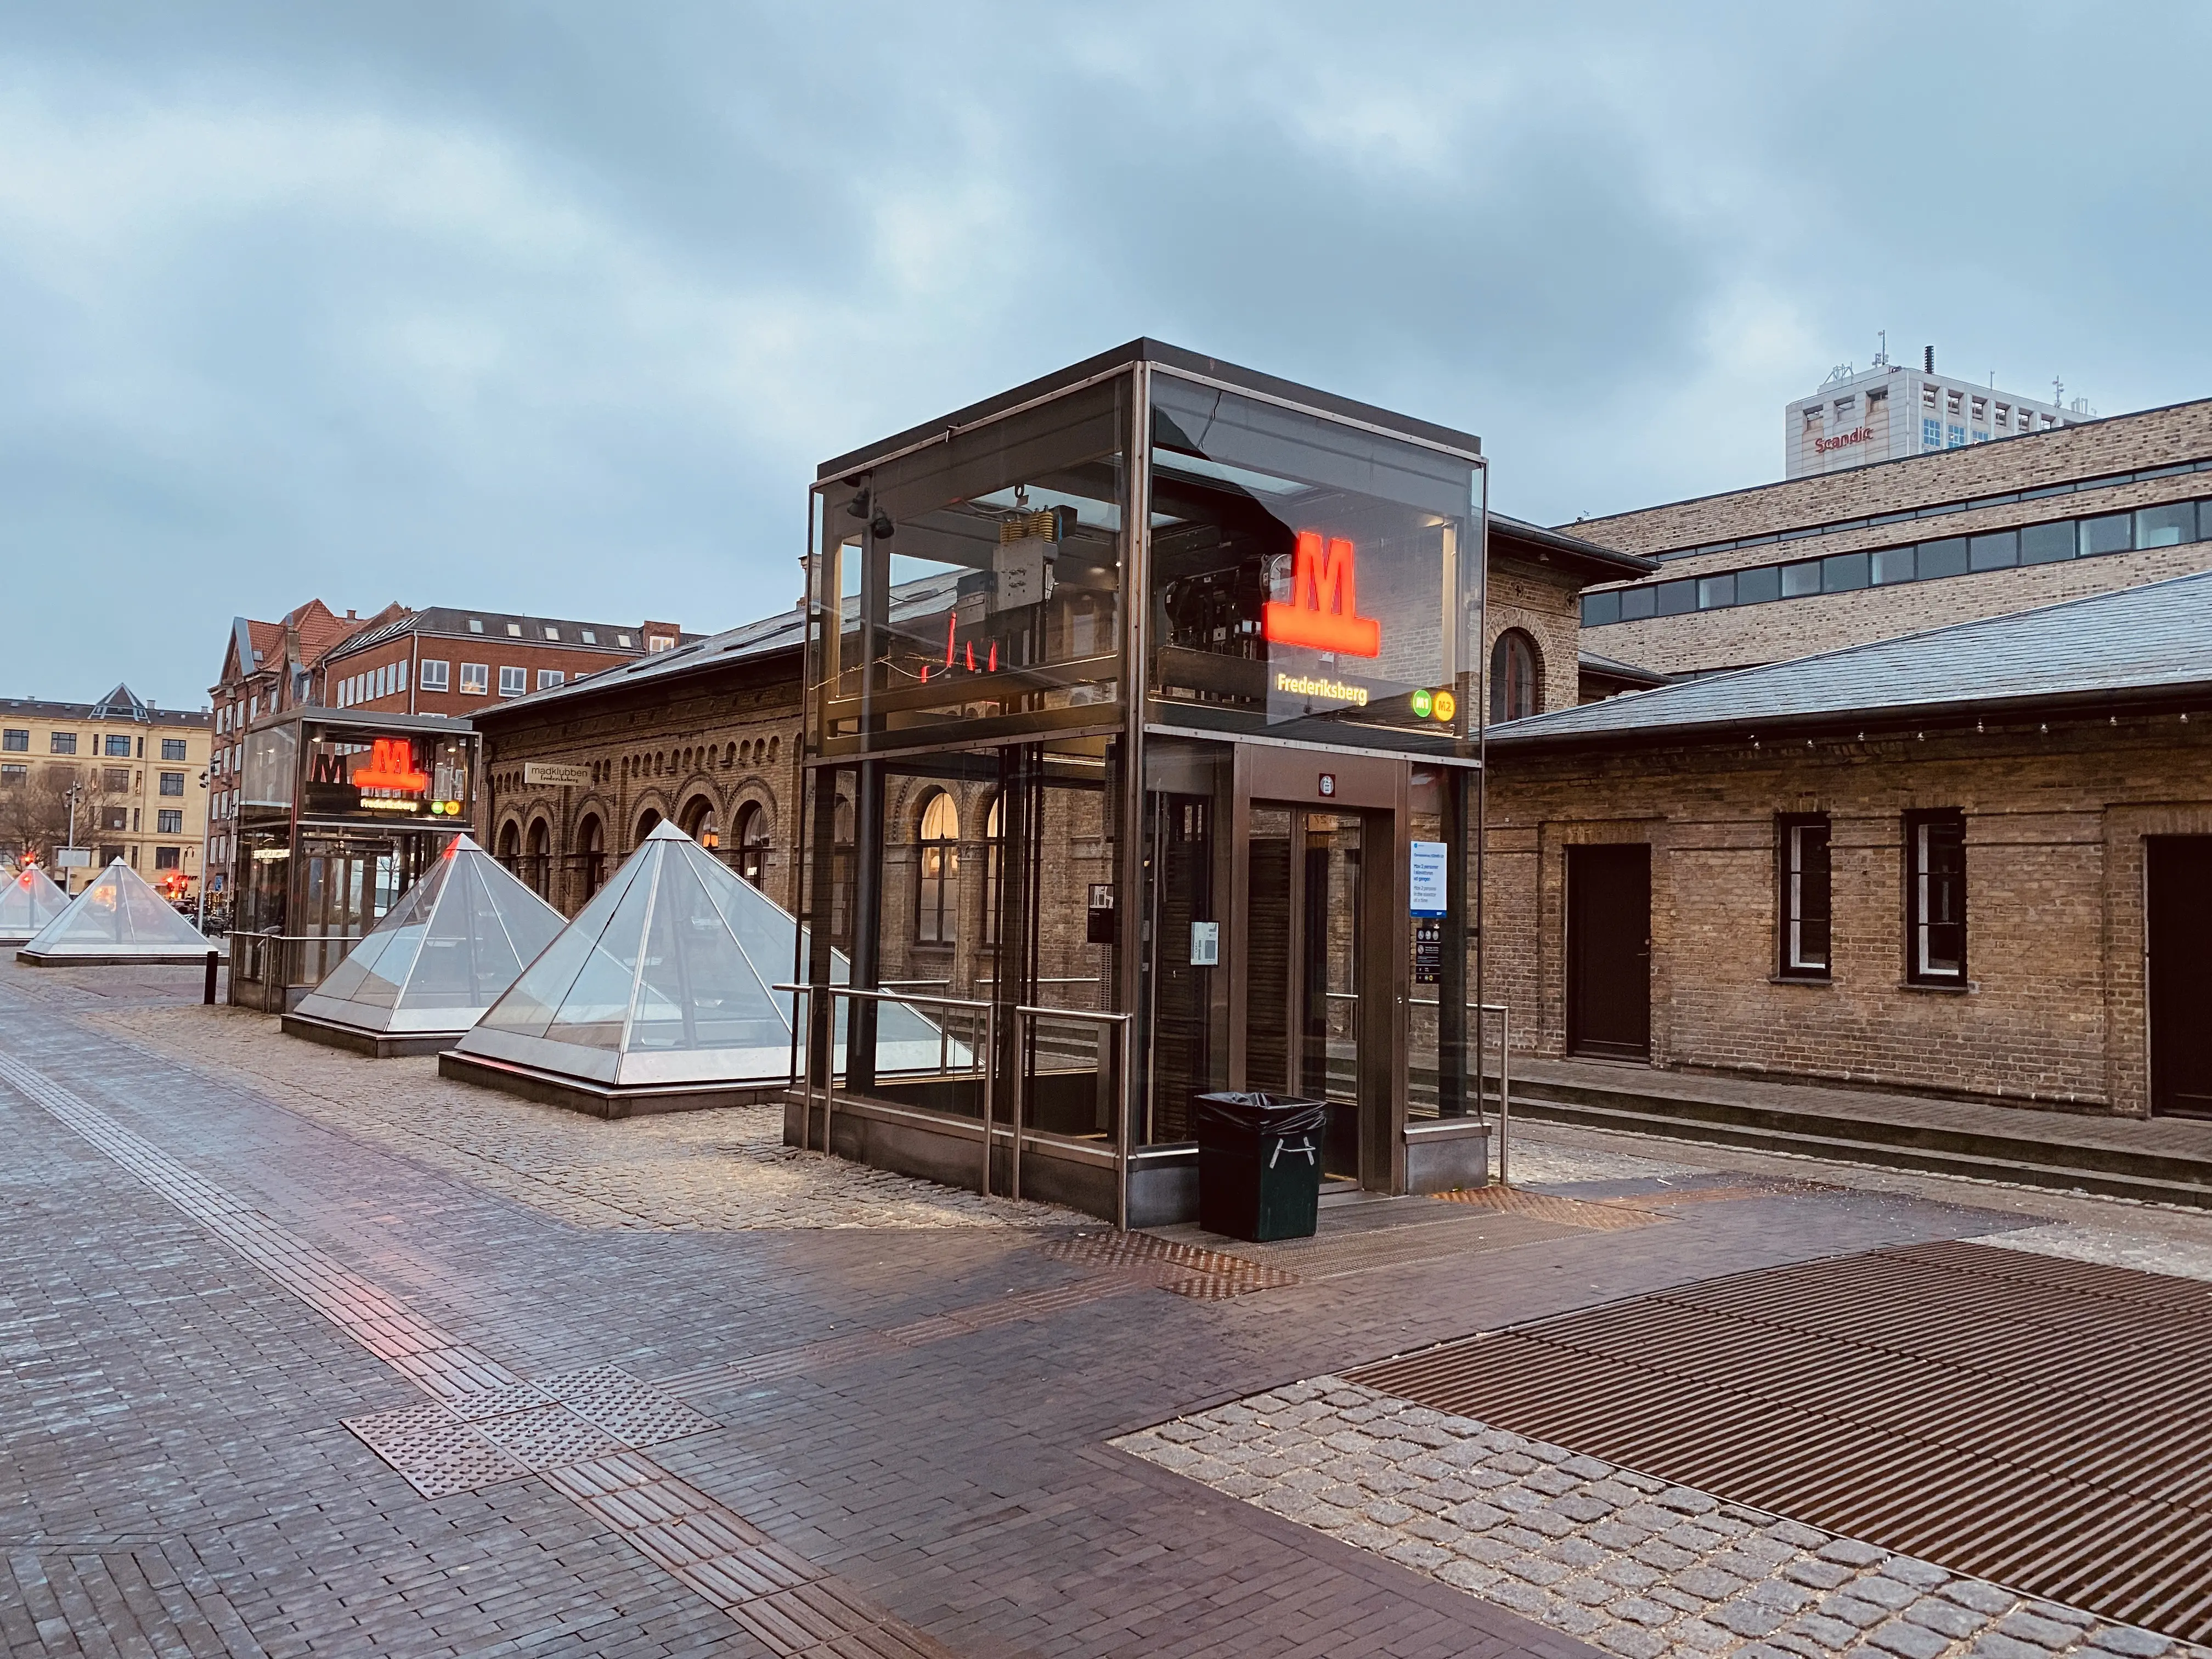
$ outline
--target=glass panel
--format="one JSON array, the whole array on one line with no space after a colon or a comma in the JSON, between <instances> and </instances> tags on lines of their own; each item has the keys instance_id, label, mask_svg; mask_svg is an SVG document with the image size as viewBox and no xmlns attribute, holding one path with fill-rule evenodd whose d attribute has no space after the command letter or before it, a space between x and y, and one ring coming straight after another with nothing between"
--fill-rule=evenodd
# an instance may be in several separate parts
<instances>
[{"instance_id":1,"label":"glass panel","mask_svg":"<svg viewBox=\"0 0 2212 1659\"><path fill-rule=\"evenodd\" d=\"M2197 510L2195 502L2184 501L2138 509L2135 514L2134 544L2138 550L2191 543L2197 539Z\"/></svg>"},{"instance_id":2,"label":"glass panel","mask_svg":"<svg viewBox=\"0 0 2212 1659\"><path fill-rule=\"evenodd\" d=\"M1698 604L1700 610L1728 607L1736 604L1736 577L1734 572L1699 579L1698 586Z\"/></svg>"},{"instance_id":3,"label":"glass panel","mask_svg":"<svg viewBox=\"0 0 2212 1659\"><path fill-rule=\"evenodd\" d=\"M2026 526L2020 532L2021 565L2032 565L2069 560L2076 556L2077 532L2071 520Z\"/></svg>"},{"instance_id":4,"label":"glass panel","mask_svg":"<svg viewBox=\"0 0 2212 1659\"><path fill-rule=\"evenodd\" d=\"M1153 379L1152 564L1156 719L1175 724L1404 748L1453 748L1478 719L1468 697L1477 676L1466 632L1480 573L1463 554L1480 486L1474 462L1160 374Z\"/></svg>"},{"instance_id":5,"label":"glass panel","mask_svg":"<svg viewBox=\"0 0 2212 1659\"><path fill-rule=\"evenodd\" d=\"M1874 585L1880 586L1915 580L1916 565L1916 550L1911 546L1875 550L1871 556L1872 579Z\"/></svg>"},{"instance_id":6,"label":"glass panel","mask_svg":"<svg viewBox=\"0 0 2212 1659\"><path fill-rule=\"evenodd\" d=\"M297 724L286 723L249 732L246 738L241 805L247 809L289 810L292 803L298 743Z\"/></svg>"},{"instance_id":7,"label":"glass panel","mask_svg":"<svg viewBox=\"0 0 2212 1659\"><path fill-rule=\"evenodd\" d=\"M1361 822L1358 816L1304 813L1300 851L1304 864L1303 1035L1300 1092L1330 1103L1322 1156L1325 1176L1357 1178L1359 1173L1360 951L1364 918L1360 901Z\"/></svg>"},{"instance_id":8,"label":"glass panel","mask_svg":"<svg viewBox=\"0 0 2212 1659\"><path fill-rule=\"evenodd\" d=\"M1969 539L1969 569L1978 571L2010 568L2019 563L2019 539L2017 532L2008 530L1974 536Z\"/></svg>"},{"instance_id":9,"label":"glass panel","mask_svg":"<svg viewBox=\"0 0 2212 1659\"><path fill-rule=\"evenodd\" d=\"M2079 556L2088 557L2127 551L2132 547L2132 514L2122 513L2077 520L2080 533Z\"/></svg>"},{"instance_id":10,"label":"glass panel","mask_svg":"<svg viewBox=\"0 0 2212 1659\"><path fill-rule=\"evenodd\" d=\"M1649 586L1623 589L1620 593L1621 619L1625 621L1649 618L1656 613L1656 589Z\"/></svg>"},{"instance_id":11,"label":"glass panel","mask_svg":"<svg viewBox=\"0 0 2212 1659\"><path fill-rule=\"evenodd\" d=\"M986 720L1011 732L1067 729L1110 721L1118 691L1127 380L1115 380L878 465L872 471L817 487L814 611L809 624L810 735L832 750L909 747L935 737L974 741Z\"/></svg>"},{"instance_id":12,"label":"glass panel","mask_svg":"<svg viewBox=\"0 0 2212 1659\"><path fill-rule=\"evenodd\" d=\"M1961 537L1921 543L1916 551L1918 580L1933 580L1966 574L1968 568L1968 550L1966 539Z\"/></svg>"},{"instance_id":13,"label":"glass panel","mask_svg":"<svg viewBox=\"0 0 2212 1659\"><path fill-rule=\"evenodd\" d=\"M1797 597L1816 593L1821 591L1820 564L1820 561L1805 561L1780 567L1781 591L1784 597Z\"/></svg>"},{"instance_id":14,"label":"glass panel","mask_svg":"<svg viewBox=\"0 0 2212 1659\"><path fill-rule=\"evenodd\" d=\"M1697 608L1697 582L1690 578L1660 583L1656 589L1656 613L1662 616L1685 614Z\"/></svg>"},{"instance_id":15,"label":"glass panel","mask_svg":"<svg viewBox=\"0 0 2212 1659\"><path fill-rule=\"evenodd\" d=\"M1741 571L1737 574L1737 602L1745 605L1764 603L1779 599L1782 594L1782 569L1776 566L1764 566Z\"/></svg>"},{"instance_id":16,"label":"glass panel","mask_svg":"<svg viewBox=\"0 0 2212 1659\"><path fill-rule=\"evenodd\" d=\"M1584 595L1582 600L1583 622L1584 626L1600 626L1620 621L1621 613L1621 595L1617 592Z\"/></svg>"},{"instance_id":17,"label":"glass panel","mask_svg":"<svg viewBox=\"0 0 2212 1659\"><path fill-rule=\"evenodd\" d=\"M1869 586L1869 561L1868 554L1861 552L1830 556L1821 561L1821 585L1823 592L1851 591Z\"/></svg>"}]
</instances>

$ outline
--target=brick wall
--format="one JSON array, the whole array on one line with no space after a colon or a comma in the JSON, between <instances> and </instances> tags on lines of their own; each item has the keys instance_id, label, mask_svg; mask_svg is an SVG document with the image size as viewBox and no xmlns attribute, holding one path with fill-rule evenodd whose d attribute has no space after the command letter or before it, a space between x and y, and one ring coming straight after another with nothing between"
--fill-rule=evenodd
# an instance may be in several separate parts
<instances>
[{"instance_id":1,"label":"brick wall","mask_svg":"<svg viewBox=\"0 0 2212 1659\"><path fill-rule=\"evenodd\" d=\"M2212 400L2203 400L2038 434L1642 509L1559 527L1606 547L1641 554L1841 520L2152 466L2212 454Z\"/></svg>"},{"instance_id":2,"label":"brick wall","mask_svg":"<svg viewBox=\"0 0 2212 1659\"><path fill-rule=\"evenodd\" d=\"M1652 1054L1655 1065L1902 1086L2043 1106L2139 1114L2148 1109L2148 1061L2143 1019L2142 842L2146 834L2212 834L2212 720L2165 716L1942 731L1900 737L1585 756L1492 752L1485 898L1488 994L1511 1005L1517 1044L1549 1056L1566 1052L1565 848L1587 841L1644 842L1652 848ZM1902 813L1941 806L1966 814L1969 990L1964 993L1905 988ZM1823 811L1832 818L1834 932L1830 981L1778 981L1776 813Z\"/></svg>"},{"instance_id":3,"label":"brick wall","mask_svg":"<svg viewBox=\"0 0 2212 1659\"><path fill-rule=\"evenodd\" d=\"M2042 565L1982 572L1937 580L1613 623L1586 630L1582 636L1594 652L1669 673L1763 664L1820 653L1958 623L2019 611L2212 568L2212 541ZM1820 538L1791 545L1820 552L1851 550ZM2212 494L2212 482L2198 477L2195 488Z\"/></svg>"},{"instance_id":4,"label":"brick wall","mask_svg":"<svg viewBox=\"0 0 2212 1659\"><path fill-rule=\"evenodd\" d=\"M723 856L735 860L734 830L740 811L750 802L766 813L769 840L763 891L787 909L794 903L793 819L798 797L800 703L795 663L782 655L674 686L650 703L619 701L550 706L538 718L490 721L484 735L484 819L491 850L499 851L510 828L519 846L528 848L532 825L544 824L554 862L547 897L569 915L584 903L585 872L579 833L586 817L597 816L602 823L607 875L635 848L647 812L683 824L700 805L712 807L721 830ZM550 787L525 782L525 766L532 760L587 766L596 780L586 787Z\"/></svg>"},{"instance_id":5,"label":"brick wall","mask_svg":"<svg viewBox=\"0 0 2212 1659\"><path fill-rule=\"evenodd\" d=\"M1516 627L1529 634L1537 646L1543 696L1540 711L1576 706L1581 698L1577 666L1580 629L1577 600L1583 581L1562 571L1520 560L1493 556L1490 562L1483 659L1486 672L1490 652L1501 633Z\"/></svg>"}]
</instances>

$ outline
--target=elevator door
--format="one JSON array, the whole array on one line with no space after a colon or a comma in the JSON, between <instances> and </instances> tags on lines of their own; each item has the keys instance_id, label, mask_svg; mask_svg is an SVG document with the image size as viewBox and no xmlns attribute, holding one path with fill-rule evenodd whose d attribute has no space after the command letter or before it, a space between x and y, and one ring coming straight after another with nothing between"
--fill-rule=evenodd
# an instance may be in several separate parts
<instances>
[{"instance_id":1,"label":"elevator door","mask_svg":"<svg viewBox=\"0 0 2212 1659\"><path fill-rule=\"evenodd\" d=\"M1376 1092L1364 1068L1364 1030L1373 1013L1364 978L1363 817L1255 802L1249 814L1246 853L1244 1006L1245 1087L1323 1100L1329 1105L1322 1159L1328 1179L1357 1183L1361 1178L1363 1103ZM1373 994L1387 1008L1390 994L1387 986Z\"/></svg>"}]
</instances>

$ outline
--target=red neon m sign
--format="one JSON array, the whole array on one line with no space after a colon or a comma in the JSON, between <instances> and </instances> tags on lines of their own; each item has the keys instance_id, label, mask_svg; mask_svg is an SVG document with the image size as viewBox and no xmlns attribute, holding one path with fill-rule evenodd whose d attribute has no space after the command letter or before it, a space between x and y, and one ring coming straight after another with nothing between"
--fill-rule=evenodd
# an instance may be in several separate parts
<instances>
[{"instance_id":1,"label":"red neon m sign","mask_svg":"<svg viewBox=\"0 0 2212 1659\"><path fill-rule=\"evenodd\" d=\"M1380 623L1357 614L1355 545L1343 538L1325 539L1318 532L1297 532L1289 604L1270 600L1262 607L1262 633L1269 641L1371 659L1379 655Z\"/></svg>"}]
</instances>

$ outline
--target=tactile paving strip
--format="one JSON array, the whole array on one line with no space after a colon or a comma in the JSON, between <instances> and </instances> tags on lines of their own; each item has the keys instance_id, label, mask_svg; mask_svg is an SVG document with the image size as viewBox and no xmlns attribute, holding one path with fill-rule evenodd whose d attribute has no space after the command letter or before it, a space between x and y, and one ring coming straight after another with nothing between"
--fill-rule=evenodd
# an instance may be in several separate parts
<instances>
[{"instance_id":1,"label":"tactile paving strip","mask_svg":"<svg viewBox=\"0 0 2212 1659\"><path fill-rule=\"evenodd\" d=\"M343 1425L427 1498L440 1498L525 1477L531 1472L506 1452L436 1402L346 1419Z\"/></svg>"},{"instance_id":2,"label":"tactile paving strip","mask_svg":"<svg viewBox=\"0 0 2212 1659\"><path fill-rule=\"evenodd\" d=\"M537 1387L626 1446L635 1448L660 1443L718 1427L716 1422L616 1366L592 1367L538 1380Z\"/></svg>"},{"instance_id":3,"label":"tactile paving strip","mask_svg":"<svg viewBox=\"0 0 2212 1659\"><path fill-rule=\"evenodd\" d=\"M878 1659L954 1659L951 1650L882 1611L635 1450L621 1449L608 1429L551 1397L550 1388L564 1388L638 1437L672 1438L715 1425L613 1367L594 1367L532 1384L458 1342L390 1295L31 1067L0 1054L0 1078L435 1398L414 1407L349 1419L345 1425L428 1498L450 1496L529 1475L524 1459L538 1462L544 1478L781 1656L877 1656Z\"/></svg>"}]
</instances>

